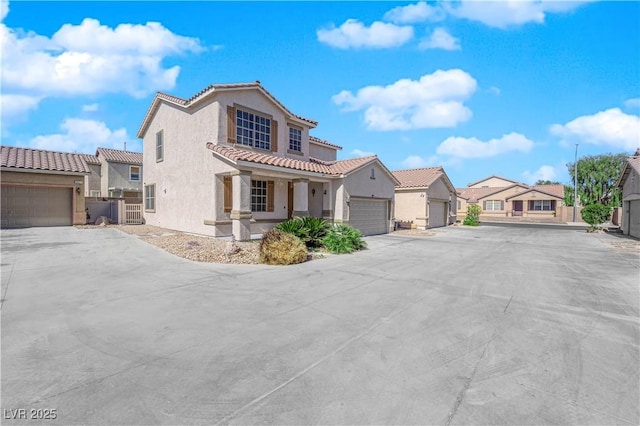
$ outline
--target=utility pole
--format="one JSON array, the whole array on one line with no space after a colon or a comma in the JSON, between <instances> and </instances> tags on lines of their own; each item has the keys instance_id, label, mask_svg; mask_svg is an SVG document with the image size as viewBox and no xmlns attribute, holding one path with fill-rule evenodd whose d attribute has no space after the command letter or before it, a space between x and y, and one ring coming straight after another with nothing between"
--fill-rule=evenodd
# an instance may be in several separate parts
<instances>
[{"instance_id":1,"label":"utility pole","mask_svg":"<svg viewBox=\"0 0 640 426\"><path fill-rule=\"evenodd\" d=\"M577 186L578 185L577 178L577 160L578 144L576 143L575 157L574 164L574 196L573 223L577 222L577 211L578 195Z\"/></svg>"}]
</instances>

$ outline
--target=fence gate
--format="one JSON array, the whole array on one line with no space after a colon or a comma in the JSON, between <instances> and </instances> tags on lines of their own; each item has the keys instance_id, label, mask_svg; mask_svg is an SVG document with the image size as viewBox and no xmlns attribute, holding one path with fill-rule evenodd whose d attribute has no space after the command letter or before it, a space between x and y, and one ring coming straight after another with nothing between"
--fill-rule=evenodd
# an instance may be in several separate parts
<instances>
[{"instance_id":1,"label":"fence gate","mask_svg":"<svg viewBox=\"0 0 640 426\"><path fill-rule=\"evenodd\" d=\"M124 204L125 208L125 224L131 225L132 224L142 224L143 222L142 208L142 204Z\"/></svg>"}]
</instances>

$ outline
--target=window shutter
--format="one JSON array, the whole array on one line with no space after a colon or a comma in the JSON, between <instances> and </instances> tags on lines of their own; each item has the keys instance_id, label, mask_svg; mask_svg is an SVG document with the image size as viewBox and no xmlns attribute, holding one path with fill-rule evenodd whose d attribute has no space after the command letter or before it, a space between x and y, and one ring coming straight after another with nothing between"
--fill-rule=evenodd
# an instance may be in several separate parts
<instances>
[{"instance_id":1,"label":"window shutter","mask_svg":"<svg viewBox=\"0 0 640 426\"><path fill-rule=\"evenodd\" d=\"M275 119L271 119L271 151L273 152L277 152L278 148L278 123Z\"/></svg>"},{"instance_id":2,"label":"window shutter","mask_svg":"<svg viewBox=\"0 0 640 426\"><path fill-rule=\"evenodd\" d=\"M504 210L504 201L501 200L500 203L500 209L501 211Z\"/></svg>"},{"instance_id":3,"label":"window shutter","mask_svg":"<svg viewBox=\"0 0 640 426\"><path fill-rule=\"evenodd\" d=\"M227 129L228 143L235 144L236 142L236 108L232 106L227 106Z\"/></svg>"},{"instance_id":4,"label":"window shutter","mask_svg":"<svg viewBox=\"0 0 640 426\"><path fill-rule=\"evenodd\" d=\"M274 181L268 181L267 184L267 212L273 212L274 210Z\"/></svg>"},{"instance_id":5,"label":"window shutter","mask_svg":"<svg viewBox=\"0 0 640 426\"><path fill-rule=\"evenodd\" d=\"M483 201L483 210L485 210L486 212L487 208L487 201Z\"/></svg>"},{"instance_id":6,"label":"window shutter","mask_svg":"<svg viewBox=\"0 0 640 426\"><path fill-rule=\"evenodd\" d=\"M528 210L533 211L534 209L534 202L533 200L529 200L528 203Z\"/></svg>"},{"instance_id":7,"label":"window shutter","mask_svg":"<svg viewBox=\"0 0 640 426\"><path fill-rule=\"evenodd\" d=\"M224 212L227 213L231 212L232 208L232 176L223 176L224 190Z\"/></svg>"}]
</instances>

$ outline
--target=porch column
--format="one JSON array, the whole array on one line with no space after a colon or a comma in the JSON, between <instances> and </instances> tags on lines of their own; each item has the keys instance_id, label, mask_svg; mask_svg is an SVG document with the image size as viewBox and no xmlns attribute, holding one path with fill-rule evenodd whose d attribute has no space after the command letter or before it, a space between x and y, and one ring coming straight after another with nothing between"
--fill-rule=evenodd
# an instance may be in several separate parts
<instances>
[{"instance_id":1,"label":"porch column","mask_svg":"<svg viewBox=\"0 0 640 426\"><path fill-rule=\"evenodd\" d=\"M323 183L323 198L322 217L326 220L330 220L333 218L332 203L332 197L331 184L331 182Z\"/></svg>"},{"instance_id":2,"label":"porch column","mask_svg":"<svg viewBox=\"0 0 640 426\"><path fill-rule=\"evenodd\" d=\"M304 217L309 216L308 205L308 186L309 180L304 178L293 180L293 216Z\"/></svg>"},{"instance_id":3,"label":"porch column","mask_svg":"<svg viewBox=\"0 0 640 426\"><path fill-rule=\"evenodd\" d=\"M522 200L522 215L523 217L528 216L528 209L529 201L525 199L526 200Z\"/></svg>"},{"instance_id":4,"label":"porch column","mask_svg":"<svg viewBox=\"0 0 640 426\"><path fill-rule=\"evenodd\" d=\"M232 209L230 213L230 218L232 221L232 233L235 239L239 241L246 241L251 239L251 226L250 222L252 217L251 206L251 180L252 172L238 170L231 172L233 196L232 199Z\"/></svg>"}]
</instances>

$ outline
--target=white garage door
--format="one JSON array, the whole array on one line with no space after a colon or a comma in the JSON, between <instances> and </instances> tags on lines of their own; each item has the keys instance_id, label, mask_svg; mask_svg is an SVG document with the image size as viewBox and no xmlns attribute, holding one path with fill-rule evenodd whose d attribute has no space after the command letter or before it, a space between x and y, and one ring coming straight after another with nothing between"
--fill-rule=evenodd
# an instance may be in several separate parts
<instances>
[{"instance_id":1,"label":"white garage door","mask_svg":"<svg viewBox=\"0 0 640 426\"><path fill-rule=\"evenodd\" d=\"M370 199L361 199L351 198L350 203L349 220L349 224L359 230L365 235L372 235L388 233L389 229L388 208L388 200Z\"/></svg>"},{"instance_id":2,"label":"white garage door","mask_svg":"<svg viewBox=\"0 0 640 426\"><path fill-rule=\"evenodd\" d=\"M446 215L448 203L431 201L429 203L429 228L441 227L447 225Z\"/></svg>"},{"instance_id":3,"label":"white garage door","mask_svg":"<svg viewBox=\"0 0 640 426\"><path fill-rule=\"evenodd\" d=\"M630 201L629 206L630 207L629 212L629 235L633 236L640 239L640 200L633 200L635 201Z\"/></svg>"},{"instance_id":4,"label":"white garage door","mask_svg":"<svg viewBox=\"0 0 640 426\"><path fill-rule=\"evenodd\" d=\"M8 228L16 227L57 226L72 225L72 190L68 188L18 186L2 185L1 190L1 225Z\"/></svg>"}]
</instances>

